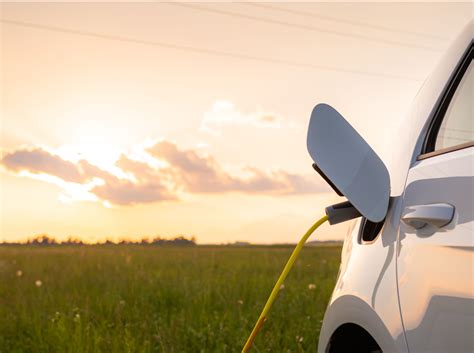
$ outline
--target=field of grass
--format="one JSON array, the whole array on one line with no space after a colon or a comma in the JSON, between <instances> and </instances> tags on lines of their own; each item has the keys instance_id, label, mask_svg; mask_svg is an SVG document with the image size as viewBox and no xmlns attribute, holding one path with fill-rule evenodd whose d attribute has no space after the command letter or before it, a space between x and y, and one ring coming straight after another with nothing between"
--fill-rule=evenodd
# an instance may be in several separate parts
<instances>
[{"instance_id":1,"label":"field of grass","mask_svg":"<svg viewBox=\"0 0 474 353\"><path fill-rule=\"evenodd\" d=\"M292 250L284 247L189 247L185 248L124 245L118 246L106 246L58 247L0 246L0 352L239 352L254 324L272 287ZM254 344L254 352L315 352L323 314L336 279L341 250L340 246L305 247L286 281L268 319Z\"/></svg>"}]
</instances>

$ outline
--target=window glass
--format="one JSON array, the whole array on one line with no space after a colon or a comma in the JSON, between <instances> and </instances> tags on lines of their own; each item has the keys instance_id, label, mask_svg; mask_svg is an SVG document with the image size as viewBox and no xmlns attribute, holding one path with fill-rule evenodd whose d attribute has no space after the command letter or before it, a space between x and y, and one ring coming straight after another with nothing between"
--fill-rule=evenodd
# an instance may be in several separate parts
<instances>
[{"instance_id":1,"label":"window glass","mask_svg":"<svg viewBox=\"0 0 474 353\"><path fill-rule=\"evenodd\" d=\"M469 142L474 141L474 75L473 64L471 60L470 65L464 75L453 97L445 115L436 140L435 150L447 148Z\"/></svg>"}]
</instances>

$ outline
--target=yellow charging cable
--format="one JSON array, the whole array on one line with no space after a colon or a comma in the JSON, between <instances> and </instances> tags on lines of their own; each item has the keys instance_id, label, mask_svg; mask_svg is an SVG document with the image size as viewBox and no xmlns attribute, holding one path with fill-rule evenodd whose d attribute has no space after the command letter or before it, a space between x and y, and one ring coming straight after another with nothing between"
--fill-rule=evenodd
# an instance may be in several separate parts
<instances>
[{"instance_id":1,"label":"yellow charging cable","mask_svg":"<svg viewBox=\"0 0 474 353\"><path fill-rule=\"evenodd\" d=\"M303 236L293 251L277 281L255 325L242 350L242 353L246 353L250 349L255 338L262 326L265 321L269 311L279 292L280 288L292 267L302 248L305 243L312 233L321 225L329 219L327 215L317 221Z\"/></svg>"}]
</instances>

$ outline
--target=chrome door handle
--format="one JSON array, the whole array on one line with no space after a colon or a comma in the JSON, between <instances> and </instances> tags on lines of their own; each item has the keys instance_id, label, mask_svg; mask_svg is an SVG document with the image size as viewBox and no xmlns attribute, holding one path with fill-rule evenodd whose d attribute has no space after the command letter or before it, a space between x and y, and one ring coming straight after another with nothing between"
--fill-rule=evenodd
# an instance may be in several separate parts
<instances>
[{"instance_id":1,"label":"chrome door handle","mask_svg":"<svg viewBox=\"0 0 474 353\"><path fill-rule=\"evenodd\" d=\"M401 220L406 224L416 229L422 228L429 224L438 228L445 226L450 223L454 216L455 206L445 203L438 203L436 204L418 205L406 207L404 210Z\"/></svg>"}]
</instances>

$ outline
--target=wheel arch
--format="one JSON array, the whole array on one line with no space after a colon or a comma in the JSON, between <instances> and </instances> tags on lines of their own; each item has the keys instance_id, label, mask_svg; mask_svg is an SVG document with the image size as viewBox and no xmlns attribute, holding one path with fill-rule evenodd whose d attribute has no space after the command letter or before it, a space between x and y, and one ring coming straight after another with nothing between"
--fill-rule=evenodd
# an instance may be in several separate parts
<instances>
[{"instance_id":1,"label":"wheel arch","mask_svg":"<svg viewBox=\"0 0 474 353\"><path fill-rule=\"evenodd\" d=\"M343 337L342 334L350 334L356 332L356 330L362 330L366 332L370 338L374 340L384 353L398 353L395 342L395 339L400 339L404 340L403 332L394 339L378 315L364 300L352 295L346 295L337 298L329 305L326 311L320 336L318 348L318 353L329 353L331 339L334 339Z\"/></svg>"}]
</instances>

